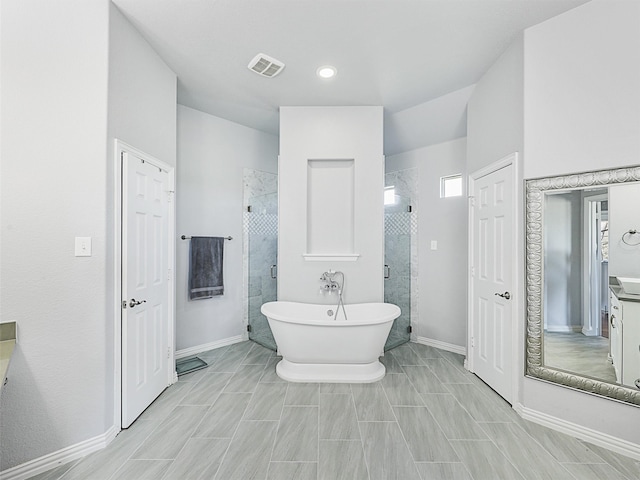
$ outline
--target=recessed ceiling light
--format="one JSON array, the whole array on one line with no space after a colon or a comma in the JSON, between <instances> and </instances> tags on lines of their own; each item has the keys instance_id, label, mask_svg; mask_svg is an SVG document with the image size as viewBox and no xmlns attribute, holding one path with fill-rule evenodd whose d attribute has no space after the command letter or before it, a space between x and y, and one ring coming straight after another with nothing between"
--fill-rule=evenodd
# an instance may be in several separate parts
<instances>
[{"instance_id":1,"label":"recessed ceiling light","mask_svg":"<svg viewBox=\"0 0 640 480\"><path fill-rule=\"evenodd\" d=\"M335 76L337 72L336 68L330 65L326 65L318 68L316 72L318 76L322 78L327 79L331 78Z\"/></svg>"}]
</instances>

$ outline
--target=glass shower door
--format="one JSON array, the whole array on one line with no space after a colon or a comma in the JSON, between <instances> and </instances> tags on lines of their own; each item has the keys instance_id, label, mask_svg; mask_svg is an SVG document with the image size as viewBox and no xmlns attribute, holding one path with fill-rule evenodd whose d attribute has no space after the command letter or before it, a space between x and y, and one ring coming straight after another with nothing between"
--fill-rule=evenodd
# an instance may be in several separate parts
<instances>
[{"instance_id":1,"label":"glass shower door","mask_svg":"<svg viewBox=\"0 0 640 480\"><path fill-rule=\"evenodd\" d=\"M410 341L411 307L411 209L409 197L394 195L393 203L385 201L385 262L384 301L399 306L401 310L401 314L394 322L385 345L385 351L389 350Z\"/></svg>"},{"instance_id":2,"label":"glass shower door","mask_svg":"<svg viewBox=\"0 0 640 480\"><path fill-rule=\"evenodd\" d=\"M278 223L277 210L277 192L249 197L247 217L248 225L248 311L249 339L275 351L277 347L266 317L261 313L260 308L264 303L277 300L277 284L276 280L277 270L277 227Z\"/></svg>"}]
</instances>

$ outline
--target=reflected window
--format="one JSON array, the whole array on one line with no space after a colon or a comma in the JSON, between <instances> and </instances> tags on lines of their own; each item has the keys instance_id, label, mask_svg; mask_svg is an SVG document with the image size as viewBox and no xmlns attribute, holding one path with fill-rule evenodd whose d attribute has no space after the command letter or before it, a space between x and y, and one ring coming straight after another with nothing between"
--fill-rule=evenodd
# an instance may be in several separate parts
<instances>
[{"instance_id":1,"label":"reflected window","mask_svg":"<svg viewBox=\"0 0 640 480\"><path fill-rule=\"evenodd\" d=\"M395 187L393 186L389 186L384 188L384 205L391 205L395 204Z\"/></svg>"}]
</instances>

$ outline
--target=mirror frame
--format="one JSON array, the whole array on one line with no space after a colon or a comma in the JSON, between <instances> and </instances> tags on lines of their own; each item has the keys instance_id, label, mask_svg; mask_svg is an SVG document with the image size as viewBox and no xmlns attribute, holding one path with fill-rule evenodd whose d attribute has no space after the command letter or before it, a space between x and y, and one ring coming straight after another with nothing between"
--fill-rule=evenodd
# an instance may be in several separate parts
<instances>
[{"instance_id":1,"label":"mirror frame","mask_svg":"<svg viewBox=\"0 0 640 480\"><path fill-rule=\"evenodd\" d=\"M640 390L634 388L607 382L575 373L545 366L543 362L543 281L544 277L543 266L544 253L543 242L544 235L543 216L544 194L551 191L614 185L640 181L640 166L630 167L527 180L525 182L526 197L525 201L526 213L525 221L526 263L526 366L525 373L527 377L543 380L582 391L602 396L635 405L640 405Z\"/></svg>"}]
</instances>

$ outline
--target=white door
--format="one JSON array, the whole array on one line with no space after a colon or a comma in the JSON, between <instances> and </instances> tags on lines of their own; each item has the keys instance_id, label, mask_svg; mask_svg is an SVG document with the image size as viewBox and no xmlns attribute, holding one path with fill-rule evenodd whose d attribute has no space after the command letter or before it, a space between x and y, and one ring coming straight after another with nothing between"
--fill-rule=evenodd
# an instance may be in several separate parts
<instances>
[{"instance_id":1,"label":"white door","mask_svg":"<svg viewBox=\"0 0 640 480\"><path fill-rule=\"evenodd\" d=\"M168 276L168 257L169 181L168 172L127 152L123 152L122 159L122 365L122 427L126 428L139 416L168 385L169 371L168 311L169 299Z\"/></svg>"},{"instance_id":2,"label":"white door","mask_svg":"<svg viewBox=\"0 0 640 480\"><path fill-rule=\"evenodd\" d=\"M473 371L486 383L508 401L512 402L512 312L513 292L512 285L513 239L513 165L508 165L478 178L473 182L472 203L472 231L471 306L471 316L470 335Z\"/></svg>"}]
</instances>

